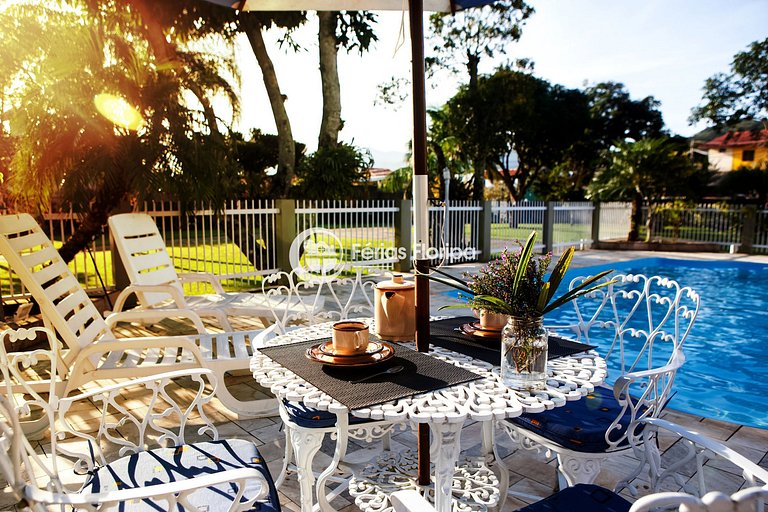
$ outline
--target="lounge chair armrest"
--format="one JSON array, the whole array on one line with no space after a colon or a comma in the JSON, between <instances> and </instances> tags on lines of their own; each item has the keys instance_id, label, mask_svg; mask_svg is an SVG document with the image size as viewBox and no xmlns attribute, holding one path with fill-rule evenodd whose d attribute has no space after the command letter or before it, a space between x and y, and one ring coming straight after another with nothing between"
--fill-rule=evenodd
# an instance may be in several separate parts
<instances>
[{"instance_id":1,"label":"lounge chair armrest","mask_svg":"<svg viewBox=\"0 0 768 512\"><path fill-rule=\"evenodd\" d=\"M195 490L229 482L239 482L241 491L245 486L245 482L249 480L259 480L264 482L262 494L266 494L267 481L260 471L254 468L237 468L203 475L180 481L101 493L83 494L71 494L46 491L29 486L24 490L25 497L34 502L41 503L71 505L77 506L81 505L86 506L96 504L115 503L125 503L131 501L182 493L186 495ZM248 497L258 499L266 497L261 495L256 497Z\"/></svg>"},{"instance_id":2,"label":"lounge chair armrest","mask_svg":"<svg viewBox=\"0 0 768 512\"><path fill-rule=\"evenodd\" d=\"M227 294L221 285L219 277L211 273L203 272L196 272L194 273L181 273L177 274L181 281L192 282L205 282L210 284L214 289L215 293L222 295Z\"/></svg>"},{"instance_id":3,"label":"lounge chair armrest","mask_svg":"<svg viewBox=\"0 0 768 512\"><path fill-rule=\"evenodd\" d=\"M184 349L191 352L200 367L206 367L201 351L191 337L181 336L163 336L161 337L149 337L131 338L111 340L101 340L81 349L78 355L78 360L82 361L91 357L105 354L113 351L138 350L153 348L165 348L174 347Z\"/></svg>"},{"instance_id":4,"label":"lounge chair armrest","mask_svg":"<svg viewBox=\"0 0 768 512\"><path fill-rule=\"evenodd\" d=\"M207 368L193 368L187 369L175 370L109 384L105 386L91 389L76 395L70 395L59 400L59 404L66 403L71 403L90 398L97 395L110 392L124 388L143 385L155 381L165 379L174 379L184 377L191 377L201 375L205 375L216 387L216 379L215 372Z\"/></svg>"},{"instance_id":5,"label":"lounge chair armrest","mask_svg":"<svg viewBox=\"0 0 768 512\"><path fill-rule=\"evenodd\" d=\"M205 334L208 332L203 323L199 315L190 309L164 309L150 310L133 310L111 313L106 316L105 320L110 329L119 322L135 322L160 321L169 318L176 318L181 317L190 320L199 334Z\"/></svg>"},{"instance_id":6,"label":"lounge chair armrest","mask_svg":"<svg viewBox=\"0 0 768 512\"><path fill-rule=\"evenodd\" d=\"M146 293L163 293L168 294L175 304L177 308L186 308L187 304L183 294L177 287L168 284L150 285L145 285L131 284L120 292L114 304L114 312L121 312L127 299L131 294Z\"/></svg>"}]
</instances>

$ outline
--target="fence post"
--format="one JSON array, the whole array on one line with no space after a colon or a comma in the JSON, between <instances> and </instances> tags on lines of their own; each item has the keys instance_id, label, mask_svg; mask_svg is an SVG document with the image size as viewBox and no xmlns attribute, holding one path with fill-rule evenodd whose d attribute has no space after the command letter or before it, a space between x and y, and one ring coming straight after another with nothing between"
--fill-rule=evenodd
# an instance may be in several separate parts
<instances>
[{"instance_id":1,"label":"fence post","mask_svg":"<svg viewBox=\"0 0 768 512\"><path fill-rule=\"evenodd\" d=\"M591 234L593 248L600 240L600 217L601 207L599 202L593 202Z\"/></svg>"},{"instance_id":2,"label":"fence post","mask_svg":"<svg viewBox=\"0 0 768 512\"><path fill-rule=\"evenodd\" d=\"M292 199L275 199L275 206L278 210L276 217L276 260L278 269L289 273L292 269L289 255L291 245L296 237L296 202Z\"/></svg>"},{"instance_id":3,"label":"fence post","mask_svg":"<svg viewBox=\"0 0 768 512\"><path fill-rule=\"evenodd\" d=\"M492 258L491 228L493 216L492 205L493 201L484 201L482 203L482 210L480 211L479 222L480 229L478 235L479 262L489 262Z\"/></svg>"},{"instance_id":4,"label":"fence post","mask_svg":"<svg viewBox=\"0 0 768 512\"><path fill-rule=\"evenodd\" d=\"M398 257L403 256L396 264L396 269L401 272L412 272L412 247L411 216L412 200L404 199L397 202L399 208L395 215L394 223L395 235L395 246L398 253ZM401 248L405 249L401 253Z\"/></svg>"},{"instance_id":5,"label":"fence post","mask_svg":"<svg viewBox=\"0 0 768 512\"><path fill-rule=\"evenodd\" d=\"M755 239L756 231L757 207L754 205L746 205L743 210L743 221L739 251L741 253L746 253L751 254L753 251L753 247Z\"/></svg>"},{"instance_id":6,"label":"fence post","mask_svg":"<svg viewBox=\"0 0 768 512\"><path fill-rule=\"evenodd\" d=\"M543 232L544 252L549 252L553 251L554 241L554 231L555 209L555 203L549 200L546 204L546 208L544 212L543 227Z\"/></svg>"}]
</instances>

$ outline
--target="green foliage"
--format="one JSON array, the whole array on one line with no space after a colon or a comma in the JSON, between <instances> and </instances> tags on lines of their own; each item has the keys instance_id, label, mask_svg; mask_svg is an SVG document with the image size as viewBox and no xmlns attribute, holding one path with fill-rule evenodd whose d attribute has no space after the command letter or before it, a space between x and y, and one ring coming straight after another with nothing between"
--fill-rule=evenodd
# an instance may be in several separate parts
<instances>
[{"instance_id":1,"label":"green foliage","mask_svg":"<svg viewBox=\"0 0 768 512\"><path fill-rule=\"evenodd\" d=\"M608 275L612 270L603 271L585 280L556 300L552 300L570 265L575 249L571 246L561 255L548 280L543 280L551 260L551 254L540 256L533 256L536 234L535 230L529 236L524 245L518 242L519 250L511 253L505 248L500 257L488 263L475 275L465 274L470 280L466 285L460 285L432 276L432 279L458 288L473 295L469 302L470 307L521 318L530 317L540 317L580 296L613 283L613 281L599 282L602 278ZM462 304L453 306L445 306L439 309L468 307Z\"/></svg>"},{"instance_id":2,"label":"green foliage","mask_svg":"<svg viewBox=\"0 0 768 512\"><path fill-rule=\"evenodd\" d=\"M757 204L764 205L768 200L768 168L759 169L743 168L718 175L719 180L715 186L715 189L719 196L756 202Z\"/></svg>"},{"instance_id":3,"label":"green foliage","mask_svg":"<svg viewBox=\"0 0 768 512\"><path fill-rule=\"evenodd\" d=\"M351 144L341 143L336 147L320 149L311 155L306 157L298 169L299 182L295 188L295 194L301 198L312 199L347 199L355 196L356 186L367 181L373 161L370 152L361 150Z\"/></svg>"},{"instance_id":4,"label":"green foliage","mask_svg":"<svg viewBox=\"0 0 768 512\"><path fill-rule=\"evenodd\" d=\"M709 173L691 162L687 155L687 146L681 141L662 137L656 138L642 139L638 141L622 141L603 153L603 163L596 173L588 192L591 199L607 201L632 201L632 217L629 241L637 240L640 229L641 209L644 202L649 208L649 214L646 221L646 241L651 239L656 205L665 198L690 197L698 190L705 188L709 178Z\"/></svg>"},{"instance_id":5,"label":"green foliage","mask_svg":"<svg viewBox=\"0 0 768 512\"><path fill-rule=\"evenodd\" d=\"M189 51L175 52L176 64L171 66L159 61L143 30L135 23L135 12L122 4L102 4L94 11L87 11L85 5L74 0L51 8L38 4L23 4L10 7L2 14L0 30L5 43L0 50L0 60L13 64L5 73L6 85L13 84L8 104L13 106L8 114L11 134L15 139L15 152L11 167L13 192L23 208L46 208L53 194L60 192L65 201L86 211L92 208L98 194L106 194L115 208L120 199L135 195L147 197L161 190L180 188L183 182L194 186L185 193L190 198L221 201L234 180L221 178L232 170L232 164L225 141L211 139L210 129L206 134L203 112L189 106L181 96L192 87L201 87L212 93L220 92L233 101L236 97L227 81L216 74L226 59ZM105 92L123 97L143 114L145 125L136 134L117 128L96 111L93 100L95 95Z\"/></svg>"},{"instance_id":6,"label":"green foliage","mask_svg":"<svg viewBox=\"0 0 768 512\"><path fill-rule=\"evenodd\" d=\"M413 170L409 167L403 167L394 171L388 175L378 183L378 188L385 193L394 194L401 194L405 198L409 197L412 186L412 180Z\"/></svg>"},{"instance_id":7,"label":"green foliage","mask_svg":"<svg viewBox=\"0 0 768 512\"><path fill-rule=\"evenodd\" d=\"M241 167L241 173L242 177L238 189L238 195L247 198L276 198L281 197L285 178L278 170L278 139L276 135L262 133L260 130L254 129L251 134L251 140L247 141L241 140L235 140L236 157ZM302 155L305 149L305 144L295 142L296 155Z\"/></svg>"},{"instance_id":8,"label":"green foliage","mask_svg":"<svg viewBox=\"0 0 768 512\"><path fill-rule=\"evenodd\" d=\"M533 14L534 9L522 0L501 0L485 6L461 11L454 14L433 14L430 18L430 31L429 38L433 45L433 55L427 59L427 64L433 71L435 67L445 68L454 73L458 73L462 68L459 63L463 64L468 73L470 82L477 77L477 66L483 55L490 58L505 54L513 42L519 40L525 20Z\"/></svg>"},{"instance_id":9,"label":"green foliage","mask_svg":"<svg viewBox=\"0 0 768 512\"><path fill-rule=\"evenodd\" d=\"M344 48L349 52L356 49L361 55L371 47L369 46L379 39L373 30L373 26L376 22L376 15L368 11L344 11L337 14L336 40L340 47Z\"/></svg>"},{"instance_id":10,"label":"green foliage","mask_svg":"<svg viewBox=\"0 0 768 512\"><path fill-rule=\"evenodd\" d=\"M735 54L730 73L719 73L707 79L704 86L703 103L693 109L689 121L693 123L706 120L716 126L732 125L746 119L768 119L768 38L751 43L748 50Z\"/></svg>"},{"instance_id":11,"label":"green foliage","mask_svg":"<svg viewBox=\"0 0 768 512\"><path fill-rule=\"evenodd\" d=\"M430 129L430 138L437 138L435 132L439 129L444 140L450 140L455 147L454 152L465 162L471 159L486 162L495 175L503 180L512 198L519 200L524 196L528 188L566 156L568 150L584 137L589 122L587 98L578 91L555 86L528 73L503 68L490 76L480 76L475 94L467 87L463 87L442 109L440 122ZM513 150L517 152L519 164L515 174L510 168L509 156Z\"/></svg>"},{"instance_id":12,"label":"green foliage","mask_svg":"<svg viewBox=\"0 0 768 512\"><path fill-rule=\"evenodd\" d=\"M666 137L643 139L637 141L620 141L612 148L603 153L603 165L597 172L589 188L590 198L608 201L627 201L639 196L649 203L655 203L665 197L686 196L699 175L696 168L690 161L686 153L687 148Z\"/></svg>"}]
</instances>

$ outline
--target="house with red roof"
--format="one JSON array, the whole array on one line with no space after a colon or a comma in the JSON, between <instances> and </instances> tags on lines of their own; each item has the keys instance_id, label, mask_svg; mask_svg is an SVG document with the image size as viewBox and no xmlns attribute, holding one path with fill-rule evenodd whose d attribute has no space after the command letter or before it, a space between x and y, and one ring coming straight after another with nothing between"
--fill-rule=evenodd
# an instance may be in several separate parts
<instances>
[{"instance_id":1,"label":"house with red roof","mask_svg":"<svg viewBox=\"0 0 768 512\"><path fill-rule=\"evenodd\" d=\"M706 149L710 167L718 171L724 172L741 168L755 168L768 167L768 129L761 130L741 131L728 132L697 146L702 149Z\"/></svg>"}]
</instances>

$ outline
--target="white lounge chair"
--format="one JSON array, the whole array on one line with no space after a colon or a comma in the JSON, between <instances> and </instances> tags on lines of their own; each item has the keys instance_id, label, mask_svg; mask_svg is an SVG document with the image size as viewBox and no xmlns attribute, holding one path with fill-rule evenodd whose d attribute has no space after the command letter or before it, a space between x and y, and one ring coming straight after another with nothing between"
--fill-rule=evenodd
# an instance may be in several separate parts
<instances>
[{"instance_id":1,"label":"white lounge chair","mask_svg":"<svg viewBox=\"0 0 768 512\"><path fill-rule=\"evenodd\" d=\"M0 343L0 373L6 393L0 396L0 473L18 503L17 510L174 510L196 512L200 510L280 512L277 492L266 464L253 441L238 439L219 439L216 429L206 415L204 405L210 401L216 388L216 376L209 369L193 368L134 379L88 391L76 396L57 398L53 388L46 394L27 386L23 395L12 393L9 384L26 387L25 371L31 366L49 366L55 374L58 344L50 331L38 329L0 332L0 338L33 338L45 332L53 347L22 354L7 354ZM38 412L50 433L49 444L41 451L22 434L19 417L28 415L30 411ZM134 406L125 399L139 395L144 399Z\"/></svg>"},{"instance_id":2,"label":"white lounge chair","mask_svg":"<svg viewBox=\"0 0 768 512\"><path fill-rule=\"evenodd\" d=\"M121 292L115 302L114 311L119 312L123 310L126 301L132 294L137 297L139 304L134 310L190 309L202 317L214 317L225 331L233 331L228 316L246 316L271 319L274 311L294 308L297 304L260 294L250 293L229 293L224 290L218 278L211 273L177 273L164 241L154 220L147 214L129 213L110 216L108 221L111 234L131 284ZM213 288L215 293L199 295L185 296L182 285L184 281L208 282ZM322 308L322 299L315 307Z\"/></svg>"},{"instance_id":3,"label":"white lounge chair","mask_svg":"<svg viewBox=\"0 0 768 512\"><path fill-rule=\"evenodd\" d=\"M46 326L57 333L66 348L63 359L67 382L62 383L61 397L93 380L131 378L156 374L164 371L194 368L201 366L212 369L221 379L227 371L248 370L254 346L258 346L270 330L229 332L212 334L206 333L200 318L192 311L130 311L113 314L104 319L55 249L53 244L29 214L0 216L0 255L4 256L13 270L40 306ZM169 316L188 316L196 326L199 334L187 336L117 338L110 328L118 321L158 321ZM273 398L247 401L237 400L223 384L217 391L217 396L225 406L240 415L251 417L275 414L278 408Z\"/></svg>"}]
</instances>

